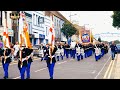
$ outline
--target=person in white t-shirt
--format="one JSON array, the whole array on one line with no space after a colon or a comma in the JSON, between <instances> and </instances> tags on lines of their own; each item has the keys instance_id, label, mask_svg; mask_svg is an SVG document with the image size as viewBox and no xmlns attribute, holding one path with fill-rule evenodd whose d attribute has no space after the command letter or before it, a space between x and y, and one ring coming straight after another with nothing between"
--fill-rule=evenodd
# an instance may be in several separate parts
<instances>
[{"instance_id":1,"label":"person in white t-shirt","mask_svg":"<svg viewBox=\"0 0 120 90\"><path fill-rule=\"evenodd\" d=\"M14 48L15 52L14 50L14 56L16 56L16 55L19 50L19 45L17 41L16 43L13 48Z\"/></svg>"}]
</instances>

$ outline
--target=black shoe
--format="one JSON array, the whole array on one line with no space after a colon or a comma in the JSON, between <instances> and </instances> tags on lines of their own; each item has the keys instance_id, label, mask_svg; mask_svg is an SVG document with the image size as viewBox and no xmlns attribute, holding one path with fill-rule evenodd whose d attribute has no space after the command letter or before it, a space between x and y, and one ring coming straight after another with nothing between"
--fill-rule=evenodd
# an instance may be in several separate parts
<instances>
[{"instance_id":1,"label":"black shoe","mask_svg":"<svg viewBox=\"0 0 120 90\"><path fill-rule=\"evenodd\" d=\"M31 78L27 78L25 79L29 79Z\"/></svg>"},{"instance_id":2,"label":"black shoe","mask_svg":"<svg viewBox=\"0 0 120 90\"><path fill-rule=\"evenodd\" d=\"M53 79L53 77L49 78L52 79Z\"/></svg>"},{"instance_id":3,"label":"black shoe","mask_svg":"<svg viewBox=\"0 0 120 90\"><path fill-rule=\"evenodd\" d=\"M7 79L9 78L5 76L2 78Z\"/></svg>"}]
</instances>

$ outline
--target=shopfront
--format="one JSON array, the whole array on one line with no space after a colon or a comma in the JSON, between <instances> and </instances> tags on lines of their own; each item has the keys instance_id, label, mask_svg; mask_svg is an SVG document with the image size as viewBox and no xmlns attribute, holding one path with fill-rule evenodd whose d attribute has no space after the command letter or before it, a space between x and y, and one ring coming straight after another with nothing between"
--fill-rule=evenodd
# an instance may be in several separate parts
<instances>
[{"instance_id":1,"label":"shopfront","mask_svg":"<svg viewBox=\"0 0 120 90\"><path fill-rule=\"evenodd\" d=\"M40 43L44 43L45 35L41 34L39 34L39 37Z\"/></svg>"}]
</instances>

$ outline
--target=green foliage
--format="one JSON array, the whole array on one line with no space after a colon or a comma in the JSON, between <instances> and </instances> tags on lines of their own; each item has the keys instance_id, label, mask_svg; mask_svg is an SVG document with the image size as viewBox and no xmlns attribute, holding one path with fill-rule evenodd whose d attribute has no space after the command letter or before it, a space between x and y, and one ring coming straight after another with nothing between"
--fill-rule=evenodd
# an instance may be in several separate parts
<instances>
[{"instance_id":1,"label":"green foliage","mask_svg":"<svg viewBox=\"0 0 120 90\"><path fill-rule=\"evenodd\" d=\"M113 25L112 23L113 27L118 28L120 28L120 11L113 11L114 14L112 15L113 21Z\"/></svg>"},{"instance_id":2,"label":"green foliage","mask_svg":"<svg viewBox=\"0 0 120 90\"><path fill-rule=\"evenodd\" d=\"M61 32L66 36L67 40L69 36L70 37L75 34L77 30L76 29L76 28L71 25L73 24L65 23L61 30Z\"/></svg>"},{"instance_id":3,"label":"green foliage","mask_svg":"<svg viewBox=\"0 0 120 90\"><path fill-rule=\"evenodd\" d=\"M114 42L115 44L119 44L120 42L119 40L115 40Z\"/></svg>"},{"instance_id":4,"label":"green foliage","mask_svg":"<svg viewBox=\"0 0 120 90\"><path fill-rule=\"evenodd\" d=\"M102 41L100 37L99 36L98 40L100 43Z\"/></svg>"}]
</instances>

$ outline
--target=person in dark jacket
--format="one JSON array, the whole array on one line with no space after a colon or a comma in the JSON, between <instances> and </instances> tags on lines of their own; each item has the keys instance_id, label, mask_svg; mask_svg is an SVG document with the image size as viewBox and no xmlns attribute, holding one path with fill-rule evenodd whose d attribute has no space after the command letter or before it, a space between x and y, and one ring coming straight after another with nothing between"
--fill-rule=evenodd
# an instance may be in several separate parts
<instances>
[{"instance_id":1,"label":"person in dark jacket","mask_svg":"<svg viewBox=\"0 0 120 90\"><path fill-rule=\"evenodd\" d=\"M53 48L50 44L49 48L46 53L48 58L46 61L49 73L50 79L53 79L54 69L54 67L56 62L55 55L56 50L57 52L57 47L55 47ZM51 61L52 59L52 63ZM53 50L52 51L52 49L53 49Z\"/></svg>"},{"instance_id":2,"label":"person in dark jacket","mask_svg":"<svg viewBox=\"0 0 120 90\"><path fill-rule=\"evenodd\" d=\"M113 59L114 61L115 56L115 52L117 48L114 42L114 40L110 46L111 50L112 61Z\"/></svg>"},{"instance_id":3,"label":"person in dark jacket","mask_svg":"<svg viewBox=\"0 0 120 90\"><path fill-rule=\"evenodd\" d=\"M4 79L7 79L9 75L8 76L8 71L9 65L11 62L11 49L7 47L5 47L1 52L2 60L2 64L4 71Z\"/></svg>"},{"instance_id":4,"label":"person in dark jacket","mask_svg":"<svg viewBox=\"0 0 120 90\"><path fill-rule=\"evenodd\" d=\"M21 53L22 58L20 60L20 52L18 50L17 54L17 58L19 58L18 64L18 68L20 72L21 79L24 79L25 72L27 68L28 63L27 65L28 62L27 61L28 57L27 56L28 51L26 47L25 49L25 46L22 46L22 48L20 48L20 50L22 54ZM22 60L22 61L21 62L21 60Z\"/></svg>"}]
</instances>

